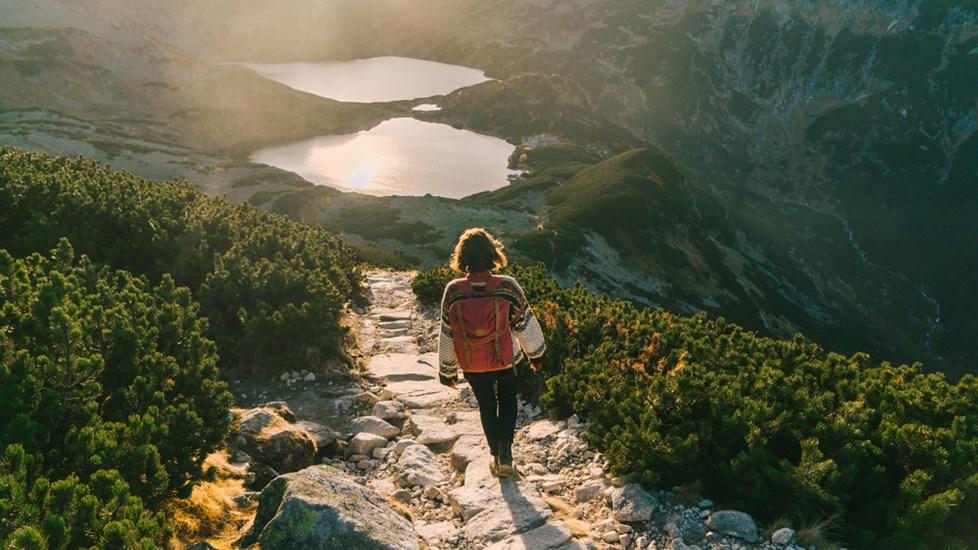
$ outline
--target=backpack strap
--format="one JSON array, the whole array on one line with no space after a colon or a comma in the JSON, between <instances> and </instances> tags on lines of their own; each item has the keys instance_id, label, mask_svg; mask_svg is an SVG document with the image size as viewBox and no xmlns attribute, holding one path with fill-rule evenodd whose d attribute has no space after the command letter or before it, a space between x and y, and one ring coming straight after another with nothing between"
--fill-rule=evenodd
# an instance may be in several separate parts
<instances>
[{"instance_id":1,"label":"backpack strap","mask_svg":"<svg viewBox=\"0 0 978 550\"><path fill-rule=\"evenodd\" d=\"M453 308L453 312L455 316L455 322L456 328L459 332L460 341L463 347L465 358L465 365L471 365L471 346L467 335L465 332L465 326L460 304L455 304L458 306ZM471 285L468 289L471 290Z\"/></svg>"},{"instance_id":2,"label":"backpack strap","mask_svg":"<svg viewBox=\"0 0 978 550\"><path fill-rule=\"evenodd\" d=\"M458 289L463 295L470 296L475 293L474 289L470 281L466 278L456 279L455 284Z\"/></svg>"}]
</instances>

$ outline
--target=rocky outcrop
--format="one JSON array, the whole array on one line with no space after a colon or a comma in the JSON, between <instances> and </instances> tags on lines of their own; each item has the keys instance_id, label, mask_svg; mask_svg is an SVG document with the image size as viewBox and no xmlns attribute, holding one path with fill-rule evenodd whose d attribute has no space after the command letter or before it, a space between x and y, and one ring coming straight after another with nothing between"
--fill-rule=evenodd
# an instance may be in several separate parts
<instances>
[{"instance_id":1,"label":"rocky outcrop","mask_svg":"<svg viewBox=\"0 0 978 550\"><path fill-rule=\"evenodd\" d=\"M257 543L264 550L295 550L299 548L348 548L408 550L417 550L421 547L410 523L392 510L387 502L374 492L346 478L344 474L324 464L278 477L266 486L261 493L257 515L250 529L240 542L242 547L251 547Z\"/></svg>"},{"instance_id":2,"label":"rocky outcrop","mask_svg":"<svg viewBox=\"0 0 978 550\"><path fill-rule=\"evenodd\" d=\"M280 473L292 472L312 465L316 458L317 446L310 434L298 426L290 423L296 419L291 410L282 402L273 402L251 409L237 412L237 434L240 438L231 437L233 441L237 441L241 450L260 463L269 467Z\"/></svg>"}]
</instances>

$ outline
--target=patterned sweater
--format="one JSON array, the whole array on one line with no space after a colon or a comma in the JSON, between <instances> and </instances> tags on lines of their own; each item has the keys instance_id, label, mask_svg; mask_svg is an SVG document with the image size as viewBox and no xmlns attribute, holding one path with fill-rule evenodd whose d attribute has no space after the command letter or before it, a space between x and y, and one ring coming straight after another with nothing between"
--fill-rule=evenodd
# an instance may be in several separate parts
<instances>
[{"instance_id":1,"label":"patterned sweater","mask_svg":"<svg viewBox=\"0 0 978 550\"><path fill-rule=\"evenodd\" d=\"M518 357L520 348L530 359L536 359L545 355L546 347L542 330L529 305L522 289L513 277L501 276L502 282L491 295L510 301L510 326L514 341L514 357ZM441 376L453 381L457 379L460 365L454 347L449 315L451 306L456 302L467 298L453 281L446 286L441 305L441 327L439 339L439 370ZM472 282L475 291L484 288L486 283Z\"/></svg>"}]
</instances>

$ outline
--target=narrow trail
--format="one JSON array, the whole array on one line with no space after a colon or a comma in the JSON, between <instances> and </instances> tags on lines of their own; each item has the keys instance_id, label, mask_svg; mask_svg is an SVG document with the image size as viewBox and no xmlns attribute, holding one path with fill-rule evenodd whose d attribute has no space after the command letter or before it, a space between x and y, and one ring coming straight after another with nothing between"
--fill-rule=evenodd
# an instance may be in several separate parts
<instances>
[{"instance_id":1,"label":"narrow trail","mask_svg":"<svg viewBox=\"0 0 978 550\"><path fill-rule=\"evenodd\" d=\"M547 467L538 463L523 467L523 475L516 478L495 478L489 472L490 457L474 399L466 383L453 390L438 383L436 353L422 351L415 334L430 335L434 321L421 314L410 288L411 278L409 274L374 272L367 275L372 302L361 320L360 347L369 358L366 369L367 380L379 387L381 399L403 404L404 428L394 448L401 456L370 473L367 485L404 506L411 515L418 534L431 548L555 549L566 550L586 548L547 503L539 487L543 481L555 482L559 476L545 472ZM554 440L563 427L545 420L529 423L525 411L521 418L520 440ZM518 457L523 447L518 443L515 451Z\"/></svg>"},{"instance_id":2,"label":"narrow trail","mask_svg":"<svg viewBox=\"0 0 978 550\"><path fill-rule=\"evenodd\" d=\"M587 426L574 416L560 422L545 418L537 406L520 401L513 452L517 476L499 479L490 473L491 457L482 431L477 404L467 382L453 390L438 383L436 340L439 314L420 308L411 289L412 274L376 271L365 274L370 305L350 315L364 367L357 378L337 384L324 373L284 373L276 381L263 381L240 397L250 409L236 409L227 468L245 482L240 492L226 495L251 516L235 547L253 548L256 540L269 550L291 549L296 546L273 541L300 540L302 548L330 536L329 529L371 531L392 548L434 550L612 550L800 550L785 528L765 542L752 517L737 511L715 511L713 503L689 489L647 490L627 477L610 476L607 459L581 440Z\"/></svg>"},{"instance_id":3,"label":"narrow trail","mask_svg":"<svg viewBox=\"0 0 978 550\"><path fill-rule=\"evenodd\" d=\"M359 343L368 360L363 382L381 400L372 408L372 415L401 425L401 431L373 453L382 459L362 462L363 457L345 457L348 470L353 461L364 476L359 480L385 497L410 517L425 549L557 550L598 549L678 550L772 548L798 548L791 544L763 543L752 518L739 512L712 512L712 501L677 490L649 492L625 479L609 476L606 460L579 437L586 427L575 416L563 421L544 419L539 408L521 401L514 452L518 476L498 479L489 472L490 454L481 428L476 401L465 381L455 390L438 384L436 342L438 321L436 312L420 310L411 289L412 274L371 271L367 276L371 304L360 318Z\"/></svg>"}]
</instances>

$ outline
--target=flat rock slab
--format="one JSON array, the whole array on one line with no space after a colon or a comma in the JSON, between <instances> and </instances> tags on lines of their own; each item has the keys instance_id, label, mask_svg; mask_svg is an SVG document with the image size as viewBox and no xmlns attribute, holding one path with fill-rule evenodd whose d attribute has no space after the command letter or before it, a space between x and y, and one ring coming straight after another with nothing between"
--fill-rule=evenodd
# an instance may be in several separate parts
<instances>
[{"instance_id":1,"label":"flat rock slab","mask_svg":"<svg viewBox=\"0 0 978 550\"><path fill-rule=\"evenodd\" d=\"M399 481L402 486L411 487L417 486L426 487L434 486L442 482L444 477L439 467L438 460L428 447L416 443L404 449L399 458L397 465L400 472Z\"/></svg>"},{"instance_id":2,"label":"flat rock slab","mask_svg":"<svg viewBox=\"0 0 978 550\"><path fill-rule=\"evenodd\" d=\"M368 363L367 370L373 375L386 380L385 390L409 408L424 409L435 407L458 399L458 391L442 385L438 382L437 361L437 354L385 353L373 357Z\"/></svg>"},{"instance_id":3,"label":"flat rock slab","mask_svg":"<svg viewBox=\"0 0 978 550\"><path fill-rule=\"evenodd\" d=\"M411 416L409 420L411 429L417 442L429 446L438 451L445 450L453 446L462 435L483 436L483 431L478 411L462 411L454 413L455 423L449 423L445 416L438 416L418 413Z\"/></svg>"},{"instance_id":4,"label":"flat rock slab","mask_svg":"<svg viewBox=\"0 0 978 550\"><path fill-rule=\"evenodd\" d=\"M424 525L416 525L416 532L429 544L436 544L454 536L458 530L451 522L445 521L438 522Z\"/></svg>"},{"instance_id":5,"label":"flat rock slab","mask_svg":"<svg viewBox=\"0 0 978 550\"><path fill-rule=\"evenodd\" d=\"M375 345L378 351L382 353L410 353L418 349L417 344L413 336L391 336L381 338L376 341Z\"/></svg>"},{"instance_id":6,"label":"flat rock slab","mask_svg":"<svg viewBox=\"0 0 978 550\"><path fill-rule=\"evenodd\" d=\"M413 319L413 311L404 309L406 310L392 310L377 312L377 319L381 322L389 322L409 320Z\"/></svg>"},{"instance_id":7,"label":"flat rock slab","mask_svg":"<svg viewBox=\"0 0 978 550\"><path fill-rule=\"evenodd\" d=\"M486 550L565 550L573 534L563 522L555 521L505 539L489 546Z\"/></svg>"},{"instance_id":8,"label":"flat rock slab","mask_svg":"<svg viewBox=\"0 0 978 550\"><path fill-rule=\"evenodd\" d=\"M491 456L485 437L481 435L475 435L468 434L459 436L452 448L451 461L452 467L457 471L464 472L469 463L480 458Z\"/></svg>"},{"instance_id":9,"label":"flat rock slab","mask_svg":"<svg viewBox=\"0 0 978 550\"><path fill-rule=\"evenodd\" d=\"M501 540L513 534L528 531L542 525L551 515L551 510L539 493L532 485L519 483L514 478L495 478L489 471L490 458L483 458L469 463L466 469L464 485L449 492L449 499L454 509L461 514L466 523L462 530L470 542L490 543Z\"/></svg>"},{"instance_id":10,"label":"flat rock slab","mask_svg":"<svg viewBox=\"0 0 978 550\"><path fill-rule=\"evenodd\" d=\"M549 420L541 420L532 423L524 430L524 437L530 441L541 441L555 435L565 428L563 423Z\"/></svg>"},{"instance_id":11,"label":"flat rock slab","mask_svg":"<svg viewBox=\"0 0 978 550\"><path fill-rule=\"evenodd\" d=\"M438 358L436 353L421 354L403 353L385 353L372 356L367 365L367 371L372 375L393 381L405 378L416 378L429 379L437 381L438 373L437 368Z\"/></svg>"}]
</instances>

